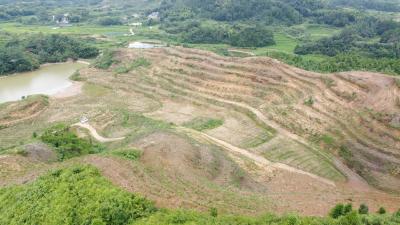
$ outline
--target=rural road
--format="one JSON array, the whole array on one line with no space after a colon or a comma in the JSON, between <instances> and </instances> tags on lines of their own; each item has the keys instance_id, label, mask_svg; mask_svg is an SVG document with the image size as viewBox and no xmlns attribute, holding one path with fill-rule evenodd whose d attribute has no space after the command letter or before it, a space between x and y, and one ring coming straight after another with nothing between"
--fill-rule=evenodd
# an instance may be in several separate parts
<instances>
[{"instance_id":1,"label":"rural road","mask_svg":"<svg viewBox=\"0 0 400 225\"><path fill-rule=\"evenodd\" d=\"M90 125L91 124L85 123L77 123L72 125L73 126L78 126L86 129L89 130L90 133L92 137L96 139L98 141L103 143L107 142L111 142L118 141L125 139L125 137L113 138L106 138L98 134L95 128Z\"/></svg>"}]
</instances>

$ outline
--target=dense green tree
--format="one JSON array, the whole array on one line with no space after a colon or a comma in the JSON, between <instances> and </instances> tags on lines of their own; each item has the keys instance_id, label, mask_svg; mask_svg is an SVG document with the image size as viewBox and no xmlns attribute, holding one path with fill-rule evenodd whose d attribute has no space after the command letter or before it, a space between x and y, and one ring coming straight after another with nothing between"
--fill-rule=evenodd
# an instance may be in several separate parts
<instances>
[{"instance_id":1,"label":"dense green tree","mask_svg":"<svg viewBox=\"0 0 400 225\"><path fill-rule=\"evenodd\" d=\"M107 26L120 25L122 24L122 20L121 22L120 18L114 17L107 17L103 18L99 18L97 22L99 24L103 26Z\"/></svg>"},{"instance_id":2,"label":"dense green tree","mask_svg":"<svg viewBox=\"0 0 400 225\"><path fill-rule=\"evenodd\" d=\"M264 47L266 46L275 44L275 43L272 32L266 28L262 26L247 26L243 28L239 27L237 30L233 31L230 37L230 44L234 46L245 47Z\"/></svg>"},{"instance_id":3,"label":"dense green tree","mask_svg":"<svg viewBox=\"0 0 400 225\"><path fill-rule=\"evenodd\" d=\"M69 59L88 58L92 58L98 55L98 49L89 45L82 40L72 38L68 36L55 34L51 35L35 34L33 35L28 35L21 37L11 37L1 46L0 44L0 75L3 75L16 72L30 71L38 68L40 64L45 63L62 62Z\"/></svg>"},{"instance_id":4,"label":"dense green tree","mask_svg":"<svg viewBox=\"0 0 400 225\"><path fill-rule=\"evenodd\" d=\"M33 70L38 68L40 64L39 63L38 59L33 55L27 52L25 52L21 49L19 48L7 47L0 47L0 75L12 73L16 72L20 72Z\"/></svg>"}]
</instances>

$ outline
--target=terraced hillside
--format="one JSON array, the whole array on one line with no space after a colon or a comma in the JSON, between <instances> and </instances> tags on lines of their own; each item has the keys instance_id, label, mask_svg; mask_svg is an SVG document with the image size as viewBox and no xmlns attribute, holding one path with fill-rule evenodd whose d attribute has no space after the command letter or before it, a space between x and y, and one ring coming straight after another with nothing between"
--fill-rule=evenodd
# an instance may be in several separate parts
<instances>
[{"instance_id":1,"label":"terraced hillside","mask_svg":"<svg viewBox=\"0 0 400 225\"><path fill-rule=\"evenodd\" d=\"M0 151L7 154L0 157L0 186L30 181L48 169L78 163L92 164L114 183L130 191L142 194L163 207L182 207L206 210L210 207L217 207L221 212L253 214L269 211L284 213L295 212L310 215L325 215L333 205L340 202L367 203L373 211L382 205L389 210L397 210L400 197L394 192L400 189L400 132L399 128L400 96L399 81L390 76L359 72L326 75L308 72L291 67L269 58L233 58L221 57L209 52L175 47L142 50L120 49L115 57L119 62L104 70L91 67L81 70L82 92L74 96L44 99L40 96L0 106L0 120L10 124L0 128ZM104 144L108 151L96 155L86 156L60 162L37 156L49 151L31 136L35 131L39 134L53 123L75 124L82 115L86 116L99 135L110 138L125 138ZM133 160L117 154L122 149L136 149L142 153L138 160ZM75 127L75 132L81 137L96 142L85 129ZM22 112L31 111L41 105L39 112L24 117Z\"/></svg>"},{"instance_id":2,"label":"terraced hillside","mask_svg":"<svg viewBox=\"0 0 400 225\"><path fill-rule=\"evenodd\" d=\"M342 169L341 160L370 183L388 190L398 190L400 186L399 178L400 154L399 106L400 91L398 79L382 75L363 72L354 72L326 75L308 72L288 66L268 58L223 58L207 52L180 48L168 48L145 51L122 51L119 56L120 61L128 61L143 56L152 61L154 65L151 70L118 75L125 82L130 76L136 90L149 94L186 100L196 105L212 108L216 106L231 109L232 113L243 113L249 116L235 121L230 118L225 119L224 125L207 133L238 146L246 148L263 155L274 161L281 161L294 167L332 179L341 180L344 174L349 175L349 171L338 172L332 164ZM182 107L174 106L175 111L166 105L155 114L159 117L179 124ZM189 112L185 119L193 119L196 115ZM207 116L207 110L196 110L192 111L201 112ZM340 160L330 156L339 156ZM177 114L174 119L170 114Z\"/></svg>"}]
</instances>

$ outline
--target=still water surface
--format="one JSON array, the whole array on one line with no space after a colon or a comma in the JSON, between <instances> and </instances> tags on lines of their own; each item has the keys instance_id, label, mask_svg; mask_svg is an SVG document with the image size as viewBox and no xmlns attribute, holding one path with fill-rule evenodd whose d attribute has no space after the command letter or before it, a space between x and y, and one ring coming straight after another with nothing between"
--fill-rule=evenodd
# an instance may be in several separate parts
<instances>
[{"instance_id":1,"label":"still water surface","mask_svg":"<svg viewBox=\"0 0 400 225\"><path fill-rule=\"evenodd\" d=\"M51 95L56 93L70 86L73 83L68 79L75 71L86 66L85 64L69 62L65 63L45 65L39 69L35 71L24 73L20 73L12 76L0 77L0 103L17 100L21 99L22 96L37 94L42 94Z\"/></svg>"}]
</instances>

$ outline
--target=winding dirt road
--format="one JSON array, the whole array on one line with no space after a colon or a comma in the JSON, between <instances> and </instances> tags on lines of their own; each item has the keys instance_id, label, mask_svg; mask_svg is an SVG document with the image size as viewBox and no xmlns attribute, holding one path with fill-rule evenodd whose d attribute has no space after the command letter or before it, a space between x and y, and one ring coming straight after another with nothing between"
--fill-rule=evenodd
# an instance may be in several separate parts
<instances>
[{"instance_id":1,"label":"winding dirt road","mask_svg":"<svg viewBox=\"0 0 400 225\"><path fill-rule=\"evenodd\" d=\"M197 95L227 104L239 107L247 110L251 112L262 122L266 125L274 129L279 133L289 138L307 146L314 149L315 151L320 152L320 150L314 148L313 146L309 145L308 141L302 137L290 132L274 121L267 118L261 111L246 104L245 103L228 100L218 97L196 92ZM345 165L337 158L333 156L332 158L323 154L320 154L333 163L336 168L344 175L347 177L348 184L349 184L360 189L367 190L371 188L366 181L360 176ZM282 164L289 168L291 167L283 164ZM308 173L303 171L301 172Z\"/></svg>"},{"instance_id":2,"label":"winding dirt road","mask_svg":"<svg viewBox=\"0 0 400 225\"><path fill-rule=\"evenodd\" d=\"M92 137L96 139L98 141L103 143L108 142L120 141L124 139L125 139L125 137L113 138L106 138L98 134L95 128L90 125L91 124L85 123L77 123L72 125L73 126L78 126L86 129L89 130L90 133Z\"/></svg>"},{"instance_id":3,"label":"winding dirt road","mask_svg":"<svg viewBox=\"0 0 400 225\"><path fill-rule=\"evenodd\" d=\"M264 157L253 153L245 149L240 148L233 145L222 140L213 137L205 133L201 132L191 129L183 127L178 127L177 129L195 137L200 137L207 141L211 142L214 144L234 153L238 153L250 159L254 160L254 162L260 166L273 168L285 170L294 173L302 174L318 180L324 183L332 186L336 186L334 182L330 180L305 171L294 168L285 164L279 163L275 163L268 160Z\"/></svg>"}]
</instances>

